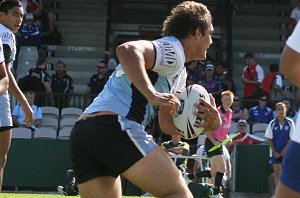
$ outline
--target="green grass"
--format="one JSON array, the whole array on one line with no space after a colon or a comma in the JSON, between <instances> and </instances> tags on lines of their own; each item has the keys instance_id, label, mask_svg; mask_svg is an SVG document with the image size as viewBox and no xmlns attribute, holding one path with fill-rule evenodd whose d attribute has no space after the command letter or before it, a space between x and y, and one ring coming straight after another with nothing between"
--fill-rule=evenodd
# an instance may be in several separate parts
<instances>
[{"instance_id":1,"label":"green grass","mask_svg":"<svg viewBox=\"0 0 300 198\"><path fill-rule=\"evenodd\" d=\"M25 193L27 194L15 193L1 193L0 196L2 198L67 198L67 196L55 194L29 194ZM123 198L132 198L136 197L137 198L137 197L142 198L142 196L123 196ZM76 196L76 198L79 198L79 196ZM150 198L152 197L148 197L146 198ZM74 197L73 195L72 197Z\"/></svg>"}]
</instances>

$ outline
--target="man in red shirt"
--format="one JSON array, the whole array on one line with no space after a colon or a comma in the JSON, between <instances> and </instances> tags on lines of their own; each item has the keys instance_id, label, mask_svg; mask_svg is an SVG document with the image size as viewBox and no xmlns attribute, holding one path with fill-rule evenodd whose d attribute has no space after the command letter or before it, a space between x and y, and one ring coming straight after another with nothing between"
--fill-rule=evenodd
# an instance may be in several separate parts
<instances>
[{"instance_id":1,"label":"man in red shirt","mask_svg":"<svg viewBox=\"0 0 300 198\"><path fill-rule=\"evenodd\" d=\"M241 120L238 121L237 126L237 133L241 133L239 135L235 137L231 143L228 143L228 151L231 153L233 150L233 144L235 143L240 145L241 144L259 144L264 143L264 139L258 137L254 135L248 133L248 124L246 120L241 119Z\"/></svg>"},{"instance_id":2,"label":"man in red shirt","mask_svg":"<svg viewBox=\"0 0 300 198\"><path fill-rule=\"evenodd\" d=\"M242 81L245 85L244 90L244 101L247 107L250 108L256 104L252 104L251 101L252 99L255 103L256 101L257 91L258 91L257 87L260 87L264 78L264 71L263 69L256 61L253 54L248 52L244 56L245 63L246 65L243 70Z\"/></svg>"}]
</instances>

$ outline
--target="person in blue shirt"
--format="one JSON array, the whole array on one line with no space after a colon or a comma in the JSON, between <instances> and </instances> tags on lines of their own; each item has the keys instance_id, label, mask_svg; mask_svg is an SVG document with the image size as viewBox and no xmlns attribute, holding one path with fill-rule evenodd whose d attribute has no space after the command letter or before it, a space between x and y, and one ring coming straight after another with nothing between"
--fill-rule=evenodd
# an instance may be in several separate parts
<instances>
[{"instance_id":1,"label":"person in blue shirt","mask_svg":"<svg viewBox=\"0 0 300 198\"><path fill-rule=\"evenodd\" d=\"M282 159L286 152L291 135L295 132L295 126L294 121L286 116L287 109L284 103L280 102L278 102L275 106L276 114L277 112L277 117L270 122L266 130L265 137L267 138L267 142L270 147L272 151L272 156L270 160L271 165L272 164L274 172L274 178L275 186L276 186L278 182Z\"/></svg>"},{"instance_id":2,"label":"person in blue shirt","mask_svg":"<svg viewBox=\"0 0 300 198\"><path fill-rule=\"evenodd\" d=\"M20 35L21 33L20 43L21 47L23 45L33 45L37 46L38 49L42 49L43 45L42 46L41 35L41 27L37 24L34 22L34 18L33 14L29 13L28 12L25 16L25 20L22 24L19 30Z\"/></svg>"},{"instance_id":3,"label":"person in blue shirt","mask_svg":"<svg viewBox=\"0 0 300 198\"><path fill-rule=\"evenodd\" d=\"M267 123L267 124L274 118L273 115L273 110L270 108L266 106L267 102L267 96L268 95L264 94L258 99L258 103L259 103L257 106L253 107L249 110L249 123L253 125L253 124L260 123Z\"/></svg>"}]
</instances>

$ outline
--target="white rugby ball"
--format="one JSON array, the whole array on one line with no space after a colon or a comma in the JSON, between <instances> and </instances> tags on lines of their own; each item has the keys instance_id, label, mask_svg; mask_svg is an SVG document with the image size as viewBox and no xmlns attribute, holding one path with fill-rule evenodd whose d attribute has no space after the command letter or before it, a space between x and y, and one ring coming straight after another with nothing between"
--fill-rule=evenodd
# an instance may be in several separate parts
<instances>
[{"instance_id":1,"label":"white rugby ball","mask_svg":"<svg viewBox=\"0 0 300 198\"><path fill-rule=\"evenodd\" d=\"M199 99L202 98L210 104L210 100L209 95L205 88L203 86L196 84L194 84L187 87L180 93L179 98L180 103L181 101L181 106L179 110L175 115L173 119L174 124L177 131L184 139L191 139L195 138L203 132L204 128L200 127L194 127L195 123L204 123L204 120L201 119L194 115L194 111L195 112L199 110L194 106L197 103L199 103Z\"/></svg>"}]
</instances>

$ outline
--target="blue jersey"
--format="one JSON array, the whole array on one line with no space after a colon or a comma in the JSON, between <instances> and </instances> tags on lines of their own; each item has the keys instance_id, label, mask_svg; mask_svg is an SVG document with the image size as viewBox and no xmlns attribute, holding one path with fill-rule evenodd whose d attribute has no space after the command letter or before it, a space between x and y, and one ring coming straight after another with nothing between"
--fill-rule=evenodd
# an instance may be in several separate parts
<instances>
[{"instance_id":1,"label":"blue jersey","mask_svg":"<svg viewBox=\"0 0 300 198\"><path fill-rule=\"evenodd\" d=\"M250 122L259 123L269 123L273 118L273 110L267 107L263 108L258 107L260 106L255 106L249 110L249 120Z\"/></svg>"},{"instance_id":2,"label":"blue jersey","mask_svg":"<svg viewBox=\"0 0 300 198\"><path fill-rule=\"evenodd\" d=\"M286 118L283 125L280 125L278 118L274 118L269 124L266 130L265 137L272 139L276 151L280 153L284 148L287 144L291 136L294 132L295 130L295 126L293 120L289 118Z\"/></svg>"},{"instance_id":3,"label":"blue jersey","mask_svg":"<svg viewBox=\"0 0 300 198\"><path fill-rule=\"evenodd\" d=\"M92 103L83 113L92 113L102 111L108 111L113 112L141 124L145 126L151 122L154 117L156 117L158 108L148 103L146 99L131 82L123 70L121 65L119 65L109 79L102 92L96 97ZM152 70L147 70L148 77L156 90L162 93L173 93L180 92L184 89L187 74L184 66L185 58L184 51L180 41L173 37L165 37L160 39L152 41L152 43L156 51L156 60Z\"/></svg>"}]
</instances>

